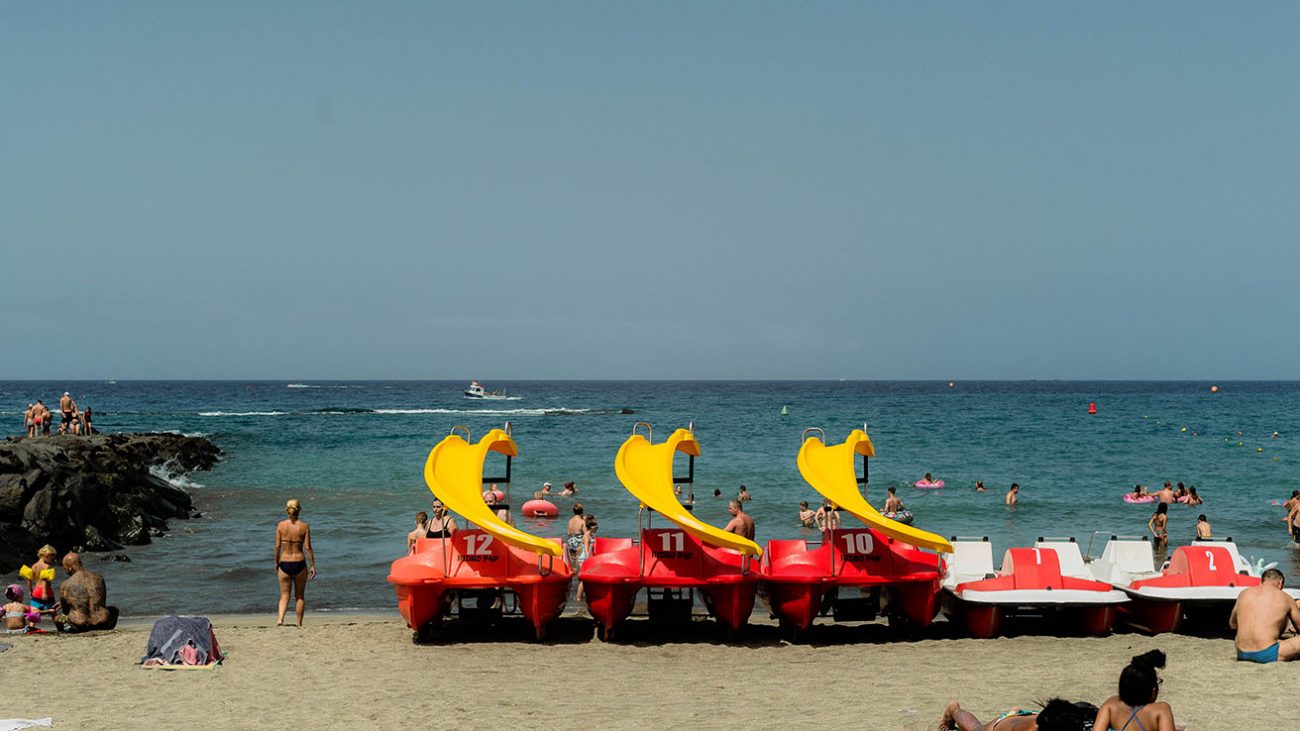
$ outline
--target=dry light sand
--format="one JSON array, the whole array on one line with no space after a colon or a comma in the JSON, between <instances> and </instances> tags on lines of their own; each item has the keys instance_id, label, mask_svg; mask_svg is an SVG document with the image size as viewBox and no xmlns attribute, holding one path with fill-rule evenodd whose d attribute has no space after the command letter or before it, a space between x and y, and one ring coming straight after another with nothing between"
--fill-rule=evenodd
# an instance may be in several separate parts
<instances>
[{"instance_id":1,"label":"dry light sand","mask_svg":"<svg viewBox=\"0 0 1300 731\"><path fill-rule=\"evenodd\" d=\"M891 641L884 625L834 626L813 631L808 644L781 643L773 626L753 627L741 645L718 644L714 626L704 623L655 632L643 620L626 626L619 644L596 641L586 621L564 619L553 643L535 644L523 625L511 624L496 632L416 647L397 614L337 615L309 612L305 628L277 628L267 616L213 617L218 637L230 657L214 671L163 672L143 670L136 665L145 648L150 621L129 622L116 631L83 636L30 636L2 639L15 645L0 655L0 717L53 717L56 729L395 729L400 727L521 729L682 728L778 728L933 729L946 701L955 698L982 718L1053 695L1099 703L1113 693L1119 671L1133 654L1157 647L1170 654L1161 699L1171 702L1178 722L1194 729L1269 728L1300 726L1300 715L1291 699L1300 676L1300 664L1263 666L1234 662L1231 640L1122 634L1100 639L1022 637L991 640L931 639L915 642Z\"/></svg>"}]
</instances>

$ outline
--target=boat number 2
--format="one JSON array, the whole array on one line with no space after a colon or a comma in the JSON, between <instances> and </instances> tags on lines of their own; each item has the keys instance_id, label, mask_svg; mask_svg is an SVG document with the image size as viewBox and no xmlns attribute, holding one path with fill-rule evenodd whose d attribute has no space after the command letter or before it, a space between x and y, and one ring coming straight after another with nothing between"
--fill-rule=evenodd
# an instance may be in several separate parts
<instances>
[{"instance_id":1,"label":"boat number 2","mask_svg":"<svg viewBox=\"0 0 1300 731\"><path fill-rule=\"evenodd\" d=\"M846 545L846 552L852 554L870 554L873 550L874 546L872 536L868 533L851 533L843 535Z\"/></svg>"},{"instance_id":2,"label":"boat number 2","mask_svg":"<svg viewBox=\"0 0 1300 731\"><path fill-rule=\"evenodd\" d=\"M1035 562L1038 566L1042 564L1041 549L1037 548L1034 548L1033 551L1035 558Z\"/></svg>"},{"instance_id":3,"label":"boat number 2","mask_svg":"<svg viewBox=\"0 0 1300 731\"><path fill-rule=\"evenodd\" d=\"M493 540L493 536L489 534L484 533L482 534L472 534L466 537L466 541L469 555L475 555L479 556L490 555L489 547Z\"/></svg>"},{"instance_id":4,"label":"boat number 2","mask_svg":"<svg viewBox=\"0 0 1300 731\"><path fill-rule=\"evenodd\" d=\"M1212 572L1216 571L1216 569L1213 552L1209 551L1205 551L1205 554L1208 560L1209 564L1209 570Z\"/></svg>"},{"instance_id":5,"label":"boat number 2","mask_svg":"<svg viewBox=\"0 0 1300 731\"><path fill-rule=\"evenodd\" d=\"M684 550L684 534L680 532L666 532L661 534L662 551L677 551L679 552Z\"/></svg>"}]
</instances>

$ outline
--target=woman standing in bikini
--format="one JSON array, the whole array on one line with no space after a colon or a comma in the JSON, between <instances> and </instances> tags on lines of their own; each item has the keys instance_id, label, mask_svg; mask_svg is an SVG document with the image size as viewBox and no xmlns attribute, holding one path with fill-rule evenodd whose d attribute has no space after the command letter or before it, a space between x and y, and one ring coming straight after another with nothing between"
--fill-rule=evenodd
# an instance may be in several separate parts
<instances>
[{"instance_id":1,"label":"woman standing in bikini","mask_svg":"<svg viewBox=\"0 0 1300 731\"><path fill-rule=\"evenodd\" d=\"M1148 526L1154 538L1154 543L1157 548L1164 546L1167 541L1167 536L1168 504L1163 502L1157 505L1156 511L1148 522Z\"/></svg>"},{"instance_id":2,"label":"woman standing in bikini","mask_svg":"<svg viewBox=\"0 0 1300 731\"><path fill-rule=\"evenodd\" d=\"M277 626L283 626L291 591L295 594L296 600L295 604L297 625L302 625L305 608L304 594L307 580L315 576L315 561L310 536L310 526L300 519L301 505L298 499L289 499L285 509L288 519L280 521L276 528L275 563L280 589L279 608Z\"/></svg>"}]
</instances>

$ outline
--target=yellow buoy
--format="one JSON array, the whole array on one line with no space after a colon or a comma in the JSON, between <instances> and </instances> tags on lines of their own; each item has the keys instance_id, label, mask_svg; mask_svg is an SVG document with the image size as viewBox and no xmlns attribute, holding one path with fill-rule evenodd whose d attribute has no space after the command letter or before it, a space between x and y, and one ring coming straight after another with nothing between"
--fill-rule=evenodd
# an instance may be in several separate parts
<instances>
[{"instance_id":1,"label":"yellow buoy","mask_svg":"<svg viewBox=\"0 0 1300 731\"><path fill-rule=\"evenodd\" d=\"M1243 446L1243 442L1242 441L1238 441L1237 444L1239 446Z\"/></svg>"},{"instance_id":2,"label":"yellow buoy","mask_svg":"<svg viewBox=\"0 0 1300 731\"><path fill-rule=\"evenodd\" d=\"M1187 431L1187 427L1182 427L1181 430L1182 432L1186 432Z\"/></svg>"},{"instance_id":3,"label":"yellow buoy","mask_svg":"<svg viewBox=\"0 0 1300 731\"><path fill-rule=\"evenodd\" d=\"M1262 447L1257 447L1257 452L1261 452L1262 454L1263 450Z\"/></svg>"}]
</instances>

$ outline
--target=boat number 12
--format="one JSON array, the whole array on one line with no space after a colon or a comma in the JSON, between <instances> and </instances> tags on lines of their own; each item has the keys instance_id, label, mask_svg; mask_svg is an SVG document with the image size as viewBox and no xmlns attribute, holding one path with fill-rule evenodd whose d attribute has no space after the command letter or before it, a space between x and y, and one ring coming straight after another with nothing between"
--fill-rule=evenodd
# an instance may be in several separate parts
<instances>
[{"instance_id":1,"label":"boat number 12","mask_svg":"<svg viewBox=\"0 0 1300 731\"><path fill-rule=\"evenodd\" d=\"M490 555L489 547L493 540L493 536L489 534L484 533L482 534L472 534L466 537L466 541L469 555L475 555L479 556Z\"/></svg>"},{"instance_id":2,"label":"boat number 12","mask_svg":"<svg viewBox=\"0 0 1300 731\"><path fill-rule=\"evenodd\" d=\"M874 546L872 536L867 533L851 533L843 535L846 545L846 552L852 554L870 554L873 550Z\"/></svg>"},{"instance_id":3,"label":"boat number 12","mask_svg":"<svg viewBox=\"0 0 1300 731\"><path fill-rule=\"evenodd\" d=\"M662 551L676 551L680 552L684 550L684 534L680 532L666 532L661 534Z\"/></svg>"}]
</instances>

